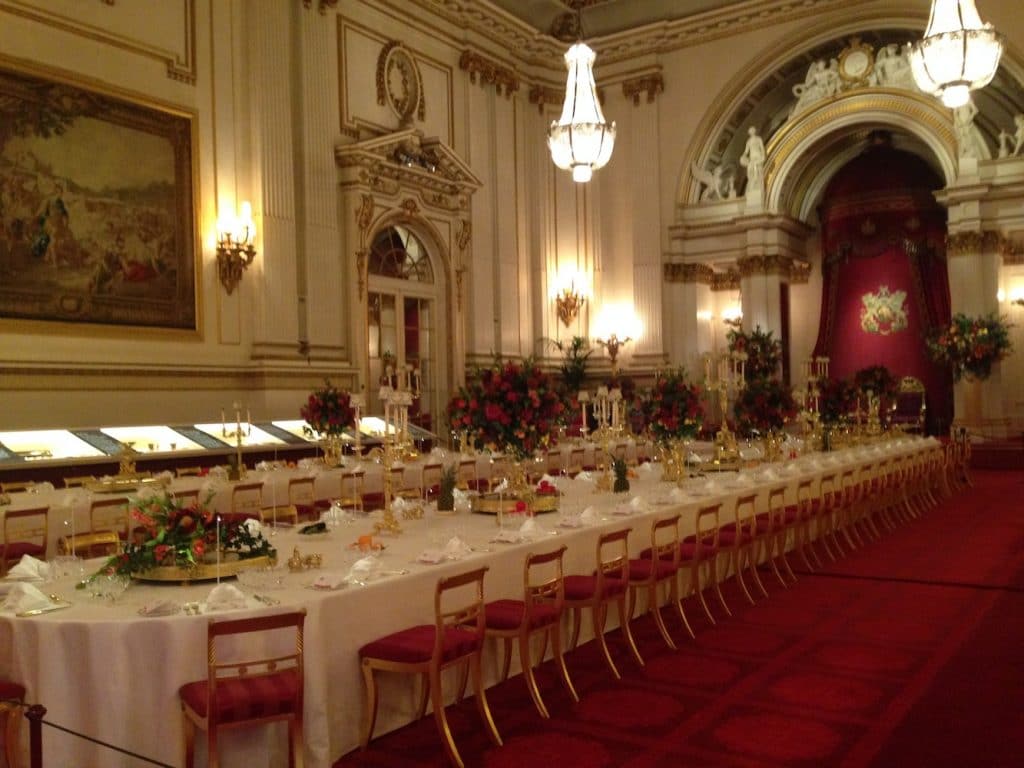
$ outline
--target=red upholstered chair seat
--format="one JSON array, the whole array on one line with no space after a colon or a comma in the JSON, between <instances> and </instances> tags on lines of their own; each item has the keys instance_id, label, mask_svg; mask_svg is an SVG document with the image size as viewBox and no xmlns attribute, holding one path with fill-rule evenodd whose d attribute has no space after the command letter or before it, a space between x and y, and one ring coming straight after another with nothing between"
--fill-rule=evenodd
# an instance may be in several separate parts
<instances>
[{"instance_id":1,"label":"red upholstered chair seat","mask_svg":"<svg viewBox=\"0 0 1024 768\"><path fill-rule=\"evenodd\" d=\"M650 552L648 552L648 557L644 558L642 554L640 559L631 559L629 562L629 568L630 578L635 581L642 581L651 577L652 564L656 572L655 579L661 580L669 577L678 570L671 561L666 561L663 557L655 565L650 558Z\"/></svg>"},{"instance_id":2,"label":"red upholstered chair seat","mask_svg":"<svg viewBox=\"0 0 1024 768\"><path fill-rule=\"evenodd\" d=\"M729 529L723 528L719 533L719 542L721 546L726 547L745 544L751 540L749 533L740 533L736 531L735 527Z\"/></svg>"},{"instance_id":3,"label":"red upholstered chair seat","mask_svg":"<svg viewBox=\"0 0 1024 768\"><path fill-rule=\"evenodd\" d=\"M291 669L267 675L219 680L216 687L215 720L221 723L226 723L287 715L294 712L294 704L299 685L298 675L294 669ZM181 700L203 718L208 717L209 684L207 680L187 684L180 689Z\"/></svg>"},{"instance_id":4,"label":"red upholstered chair seat","mask_svg":"<svg viewBox=\"0 0 1024 768\"><path fill-rule=\"evenodd\" d=\"M219 515L223 524L241 523L249 519L259 519L259 516L257 512L230 512Z\"/></svg>"},{"instance_id":5,"label":"red upholstered chair seat","mask_svg":"<svg viewBox=\"0 0 1024 768\"><path fill-rule=\"evenodd\" d=\"M789 505L784 510L784 519L787 524L791 524L800 518L800 508L796 505Z\"/></svg>"},{"instance_id":6,"label":"red upholstered chair seat","mask_svg":"<svg viewBox=\"0 0 1024 768\"><path fill-rule=\"evenodd\" d=\"M570 600L584 600L594 596L597 582L597 575L571 575L564 578L565 597ZM606 576L604 583L604 592L602 597L606 599L613 596L624 594L627 588L627 581Z\"/></svg>"},{"instance_id":7,"label":"red upholstered chair seat","mask_svg":"<svg viewBox=\"0 0 1024 768\"><path fill-rule=\"evenodd\" d=\"M522 600L505 599L491 602L485 605L485 624L488 629L512 630L521 626L526 608ZM534 605L533 615L530 628L533 629L553 624L559 617L561 610L552 604Z\"/></svg>"},{"instance_id":8,"label":"red upholstered chair seat","mask_svg":"<svg viewBox=\"0 0 1024 768\"><path fill-rule=\"evenodd\" d=\"M436 633L436 625L420 625L403 630L373 641L360 648L360 657L404 663L427 663L433 655ZM444 632L441 663L473 653L481 644L481 636L474 631L465 628L451 627Z\"/></svg>"},{"instance_id":9,"label":"red upholstered chair seat","mask_svg":"<svg viewBox=\"0 0 1024 768\"><path fill-rule=\"evenodd\" d=\"M29 542L21 542L15 541L7 544L6 549L6 556L11 561L18 559L27 554L36 557L41 557L45 556L46 547L43 545L39 545Z\"/></svg>"},{"instance_id":10,"label":"red upholstered chair seat","mask_svg":"<svg viewBox=\"0 0 1024 768\"><path fill-rule=\"evenodd\" d=\"M0 680L0 701L23 701L25 693L25 688L20 684L5 680Z\"/></svg>"}]
</instances>

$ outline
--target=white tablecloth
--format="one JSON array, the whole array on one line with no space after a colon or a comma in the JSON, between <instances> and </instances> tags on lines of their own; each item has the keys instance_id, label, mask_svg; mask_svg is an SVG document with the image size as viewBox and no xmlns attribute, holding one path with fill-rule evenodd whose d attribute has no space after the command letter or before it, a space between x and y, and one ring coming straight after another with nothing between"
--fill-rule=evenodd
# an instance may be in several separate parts
<instances>
[{"instance_id":1,"label":"white tablecloth","mask_svg":"<svg viewBox=\"0 0 1024 768\"><path fill-rule=\"evenodd\" d=\"M402 535L385 537L379 567L393 573L360 586L322 593L309 587L320 571L286 573L283 589L264 593L280 600L280 608L252 603L252 614L302 606L307 609L305 715L306 766L324 768L358 745L363 693L357 650L362 644L403 627L432 622L434 588L438 578L485 564L491 567L485 582L486 598L521 597L523 564L527 553L567 545L566 573L592 572L596 541L602 531L630 525L630 549L635 552L649 545L651 520L669 513L682 512L681 534L692 532L694 510L712 498L721 499L727 514L737 495L757 491L759 508L766 508L768 489L786 484L788 501L793 503L798 480L890 456L937 448L935 441L909 438L888 445L813 456L785 465L765 466L736 475L717 477L713 495L702 495L706 481L688 480L683 487L693 495L670 501L671 485L660 481L661 467L647 464L638 469L629 496L595 493L591 484L581 480L571 481L562 508L571 511L594 505L601 518L592 527L560 528L558 513L536 518L544 532L536 540L513 544L492 543L497 519L483 515L428 516L421 520L403 522ZM211 584L175 585L135 584L113 605L75 590L70 578L42 588L74 601L72 608L30 618L0 614L0 675L25 684L28 700L48 707L48 720L176 766L182 762L181 718L177 692L183 683L205 677L206 615L142 618L138 609L157 598L202 602ZM315 540L285 531L273 536L283 564L297 545L301 554L323 554L323 573L343 572L361 555L348 546L372 529L372 519L356 519ZM259 768L286 764L284 729L275 727L230 732L222 741L223 765ZM46 766L134 766L140 763L50 729L43 730ZM377 734L399 726L416 716L418 697L411 679L384 675ZM416 562L421 550L457 534L477 550L463 560L432 565ZM649 513L627 515L617 514L638 494L651 504ZM497 661L493 647L485 648L485 670L491 680L496 679Z\"/></svg>"}]
</instances>

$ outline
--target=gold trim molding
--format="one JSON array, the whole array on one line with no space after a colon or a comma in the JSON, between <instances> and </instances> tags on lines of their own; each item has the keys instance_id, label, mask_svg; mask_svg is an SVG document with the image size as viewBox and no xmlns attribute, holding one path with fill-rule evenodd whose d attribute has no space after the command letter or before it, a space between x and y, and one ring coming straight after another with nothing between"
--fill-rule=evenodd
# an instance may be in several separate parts
<instances>
[{"instance_id":1,"label":"gold trim molding","mask_svg":"<svg viewBox=\"0 0 1024 768\"><path fill-rule=\"evenodd\" d=\"M981 231L967 231L948 234L946 238L946 252L948 257L974 256L985 253L995 253L999 255L1005 265L1011 265L1024 264L1024 243L1009 238L994 230L985 230Z\"/></svg>"},{"instance_id":2,"label":"gold trim molding","mask_svg":"<svg viewBox=\"0 0 1024 768\"><path fill-rule=\"evenodd\" d=\"M461 70L468 72L471 83L476 84L479 78L480 85L493 84L499 96L504 88L505 98L510 98L513 93L520 89L520 81L514 70L504 66L474 51L464 50L460 57L458 65Z\"/></svg>"},{"instance_id":3,"label":"gold trim molding","mask_svg":"<svg viewBox=\"0 0 1024 768\"><path fill-rule=\"evenodd\" d=\"M628 99L632 99L634 106L639 106L641 94L646 94L646 103L650 104L655 102L657 96L664 91L664 80L661 73L657 73L624 81L622 87L624 96Z\"/></svg>"},{"instance_id":4,"label":"gold trim molding","mask_svg":"<svg viewBox=\"0 0 1024 768\"><path fill-rule=\"evenodd\" d=\"M558 89L541 85L533 85L528 92L528 100L530 104L536 104L538 107L538 113L542 114L546 104L562 105L563 99L563 93Z\"/></svg>"},{"instance_id":5,"label":"gold trim molding","mask_svg":"<svg viewBox=\"0 0 1024 768\"><path fill-rule=\"evenodd\" d=\"M338 0L318 0L318 12L322 15L326 15L327 10L334 10L338 4ZM303 7L308 10L313 6L313 0L302 0Z\"/></svg>"},{"instance_id":6,"label":"gold trim molding","mask_svg":"<svg viewBox=\"0 0 1024 768\"><path fill-rule=\"evenodd\" d=\"M420 69L413 54L399 41L389 41L382 48L377 60L376 75L377 103L382 106L389 106L404 126L410 123L414 114L421 122L425 120L425 100ZM401 93L391 78L392 72L397 72L400 78Z\"/></svg>"}]
</instances>

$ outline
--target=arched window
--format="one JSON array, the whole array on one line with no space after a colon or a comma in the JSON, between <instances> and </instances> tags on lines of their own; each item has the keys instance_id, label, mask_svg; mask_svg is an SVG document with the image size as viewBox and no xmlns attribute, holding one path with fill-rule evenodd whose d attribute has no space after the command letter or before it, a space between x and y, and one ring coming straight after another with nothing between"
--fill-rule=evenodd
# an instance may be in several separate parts
<instances>
[{"instance_id":1,"label":"arched window","mask_svg":"<svg viewBox=\"0 0 1024 768\"><path fill-rule=\"evenodd\" d=\"M374 238L370 252L368 268L370 274L428 284L433 284L434 278L432 267L426 249L418 238L407 228L396 225L381 230Z\"/></svg>"}]
</instances>

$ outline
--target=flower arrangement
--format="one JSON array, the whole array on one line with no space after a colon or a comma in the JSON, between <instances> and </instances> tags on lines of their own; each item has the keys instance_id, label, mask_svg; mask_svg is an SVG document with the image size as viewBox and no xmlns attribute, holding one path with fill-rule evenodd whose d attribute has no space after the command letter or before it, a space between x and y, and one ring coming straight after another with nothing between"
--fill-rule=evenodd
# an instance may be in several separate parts
<instances>
[{"instance_id":1,"label":"flower arrangement","mask_svg":"<svg viewBox=\"0 0 1024 768\"><path fill-rule=\"evenodd\" d=\"M749 436L756 434L762 435L775 431L781 430L786 422L796 417L798 410L797 405L788 387L776 379L755 379L747 384L738 394L734 406L735 429L740 435Z\"/></svg>"},{"instance_id":2,"label":"flower arrangement","mask_svg":"<svg viewBox=\"0 0 1024 768\"><path fill-rule=\"evenodd\" d=\"M974 318L960 313L954 315L950 324L934 332L927 341L928 351L934 361L951 367L955 381L959 381L963 378L982 380L987 379L991 374L992 365L1008 356L1012 347L1009 337L1009 325L995 315Z\"/></svg>"},{"instance_id":3,"label":"flower arrangement","mask_svg":"<svg viewBox=\"0 0 1024 768\"><path fill-rule=\"evenodd\" d=\"M898 390L898 382L896 378L885 366L877 365L861 369L854 374L854 384L861 394L865 395L869 392L880 398L890 399L894 398Z\"/></svg>"},{"instance_id":4,"label":"flower arrangement","mask_svg":"<svg viewBox=\"0 0 1024 768\"><path fill-rule=\"evenodd\" d=\"M829 377L819 381L819 398L818 409L822 423L832 425L836 424L856 409L859 391L857 386L849 379L842 379Z\"/></svg>"},{"instance_id":5,"label":"flower arrangement","mask_svg":"<svg viewBox=\"0 0 1024 768\"><path fill-rule=\"evenodd\" d=\"M139 496L130 502L129 515L133 525L132 535L123 552L112 557L99 572L133 575L164 566L193 570L208 556L217 552L219 535L219 547L222 555L229 553L240 560L264 556L275 557L277 552L262 535L259 521L252 519L217 523L217 515L204 503L193 501L184 506L168 493Z\"/></svg>"},{"instance_id":6,"label":"flower arrangement","mask_svg":"<svg viewBox=\"0 0 1024 768\"><path fill-rule=\"evenodd\" d=\"M346 428L354 423L355 410L351 403L351 397L349 393L338 389L325 379L324 387L314 390L300 410L300 416L308 423L303 428L304 433L312 437L323 436L340 436Z\"/></svg>"},{"instance_id":7,"label":"flower arrangement","mask_svg":"<svg viewBox=\"0 0 1024 768\"><path fill-rule=\"evenodd\" d=\"M748 333L738 328L730 329L726 335L730 353L747 355L744 365L744 377L747 382L771 378L777 375L780 368L782 357L782 346L780 341L773 338L773 331L762 331L759 325L754 330Z\"/></svg>"},{"instance_id":8,"label":"flower arrangement","mask_svg":"<svg viewBox=\"0 0 1024 768\"><path fill-rule=\"evenodd\" d=\"M684 369L680 368L669 372L659 377L642 403L643 416L655 441L663 444L676 439L694 438L700 429L704 414L701 402L701 389L696 385L688 382Z\"/></svg>"},{"instance_id":9,"label":"flower arrangement","mask_svg":"<svg viewBox=\"0 0 1024 768\"><path fill-rule=\"evenodd\" d=\"M459 389L448 405L447 413L450 427L456 432L465 430L474 441L497 450L506 450L519 460L525 458L554 439L552 432L564 410L564 406L549 376L530 359L521 363L509 362L482 370L478 378Z\"/></svg>"}]
</instances>

